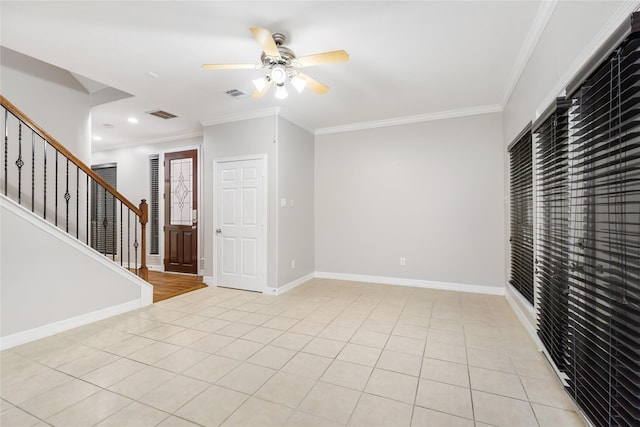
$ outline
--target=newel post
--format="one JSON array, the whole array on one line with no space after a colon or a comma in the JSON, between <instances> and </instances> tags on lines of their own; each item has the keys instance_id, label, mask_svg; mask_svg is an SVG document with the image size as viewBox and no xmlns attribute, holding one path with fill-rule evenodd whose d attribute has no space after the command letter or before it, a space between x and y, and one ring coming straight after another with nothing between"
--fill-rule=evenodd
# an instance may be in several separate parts
<instances>
[{"instance_id":1,"label":"newel post","mask_svg":"<svg viewBox=\"0 0 640 427\"><path fill-rule=\"evenodd\" d=\"M148 270L146 262L147 249L146 248L146 225L148 221L148 205L146 199L142 199L139 206L141 213L140 219L141 229L141 263L140 267L139 276L146 281L148 278Z\"/></svg>"}]
</instances>

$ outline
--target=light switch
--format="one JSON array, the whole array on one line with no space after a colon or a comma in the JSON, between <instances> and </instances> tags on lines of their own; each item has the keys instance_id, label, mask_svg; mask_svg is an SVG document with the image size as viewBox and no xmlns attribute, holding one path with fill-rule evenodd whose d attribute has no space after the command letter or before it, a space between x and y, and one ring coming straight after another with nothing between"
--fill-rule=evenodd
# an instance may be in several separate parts
<instances>
[{"instance_id":1,"label":"light switch","mask_svg":"<svg viewBox=\"0 0 640 427\"><path fill-rule=\"evenodd\" d=\"M281 207L285 207L287 206L287 202L286 198L281 198Z\"/></svg>"}]
</instances>

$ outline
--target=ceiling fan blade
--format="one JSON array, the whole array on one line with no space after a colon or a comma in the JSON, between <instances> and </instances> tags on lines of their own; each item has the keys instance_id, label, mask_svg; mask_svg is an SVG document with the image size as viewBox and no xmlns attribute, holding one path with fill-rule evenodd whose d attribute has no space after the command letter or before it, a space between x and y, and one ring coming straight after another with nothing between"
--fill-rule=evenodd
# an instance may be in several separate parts
<instances>
[{"instance_id":1,"label":"ceiling fan blade","mask_svg":"<svg viewBox=\"0 0 640 427\"><path fill-rule=\"evenodd\" d=\"M203 64L202 69L213 70L237 69L257 69L262 67L255 64Z\"/></svg>"},{"instance_id":2,"label":"ceiling fan blade","mask_svg":"<svg viewBox=\"0 0 640 427\"><path fill-rule=\"evenodd\" d=\"M256 40L260 45L267 56L270 56L278 59L281 57L277 46L270 31L263 28L257 27L251 27L250 30Z\"/></svg>"},{"instance_id":3,"label":"ceiling fan blade","mask_svg":"<svg viewBox=\"0 0 640 427\"><path fill-rule=\"evenodd\" d=\"M272 81L268 81L268 82L263 88L261 91L256 90L252 93L252 97L255 98L259 98L263 96L269 89L271 86L273 82Z\"/></svg>"},{"instance_id":4,"label":"ceiling fan blade","mask_svg":"<svg viewBox=\"0 0 640 427\"><path fill-rule=\"evenodd\" d=\"M329 87L321 83L307 75L302 73L298 73L296 77L306 80L306 87L318 94L322 94L326 93L329 89Z\"/></svg>"},{"instance_id":5,"label":"ceiling fan blade","mask_svg":"<svg viewBox=\"0 0 640 427\"><path fill-rule=\"evenodd\" d=\"M349 56L347 52L343 50L333 51L300 57L296 59L296 60L300 67L305 67L317 65L324 64L339 62L344 62L349 60Z\"/></svg>"}]
</instances>

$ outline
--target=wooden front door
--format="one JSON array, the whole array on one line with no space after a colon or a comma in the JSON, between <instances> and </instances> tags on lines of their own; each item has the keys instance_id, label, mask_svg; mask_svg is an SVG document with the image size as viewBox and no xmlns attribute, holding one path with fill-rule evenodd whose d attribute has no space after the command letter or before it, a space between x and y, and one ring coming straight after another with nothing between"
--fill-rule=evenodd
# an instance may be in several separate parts
<instances>
[{"instance_id":1,"label":"wooden front door","mask_svg":"<svg viewBox=\"0 0 640 427\"><path fill-rule=\"evenodd\" d=\"M184 151L164 154L164 191L165 221L164 230L165 236L164 267L165 271L198 274L198 247L197 238L198 234L197 225L198 215L197 194L197 150Z\"/></svg>"}]
</instances>

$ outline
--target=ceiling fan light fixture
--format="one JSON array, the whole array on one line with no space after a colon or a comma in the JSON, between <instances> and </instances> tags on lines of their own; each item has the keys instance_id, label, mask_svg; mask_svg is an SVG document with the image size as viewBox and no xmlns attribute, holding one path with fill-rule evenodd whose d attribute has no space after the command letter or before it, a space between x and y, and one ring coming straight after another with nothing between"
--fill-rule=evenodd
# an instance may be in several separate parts
<instances>
[{"instance_id":1,"label":"ceiling fan light fixture","mask_svg":"<svg viewBox=\"0 0 640 427\"><path fill-rule=\"evenodd\" d=\"M279 99L286 99L288 95L288 94L284 86L284 82L283 84L278 84L276 87L275 97Z\"/></svg>"},{"instance_id":2,"label":"ceiling fan light fixture","mask_svg":"<svg viewBox=\"0 0 640 427\"><path fill-rule=\"evenodd\" d=\"M264 76L257 79L252 80L253 83L255 87L258 92L262 92L268 82L268 80L266 76Z\"/></svg>"},{"instance_id":3,"label":"ceiling fan light fixture","mask_svg":"<svg viewBox=\"0 0 640 427\"><path fill-rule=\"evenodd\" d=\"M273 66L270 72L270 77L272 81L273 81L279 86L284 84L287 78L287 73L285 67L282 65L277 65Z\"/></svg>"},{"instance_id":4,"label":"ceiling fan light fixture","mask_svg":"<svg viewBox=\"0 0 640 427\"><path fill-rule=\"evenodd\" d=\"M292 50L285 45L285 36L280 33L272 33L267 29L259 27L251 27L250 31L262 50L259 64L203 64L201 68L210 70L245 69L266 69L268 74L252 81L257 90L252 93L252 98L262 98L274 83L276 84L276 98L285 99L288 95L285 86L288 80L300 94L306 86L313 92L320 95L328 91L329 87L309 76L298 71L299 68L349 61L349 54L343 50L339 50L314 54L300 57L296 56Z\"/></svg>"},{"instance_id":5,"label":"ceiling fan light fixture","mask_svg":"<svg viewBox=\"0 0 640 427\"><path fill-rule=\"evenodd\" d=\"M290 78L291 83L296 89L298 93L301 93L304 89L306 85L306 80L296 76L294 76Z\"/></svg>"}]
</instances>

